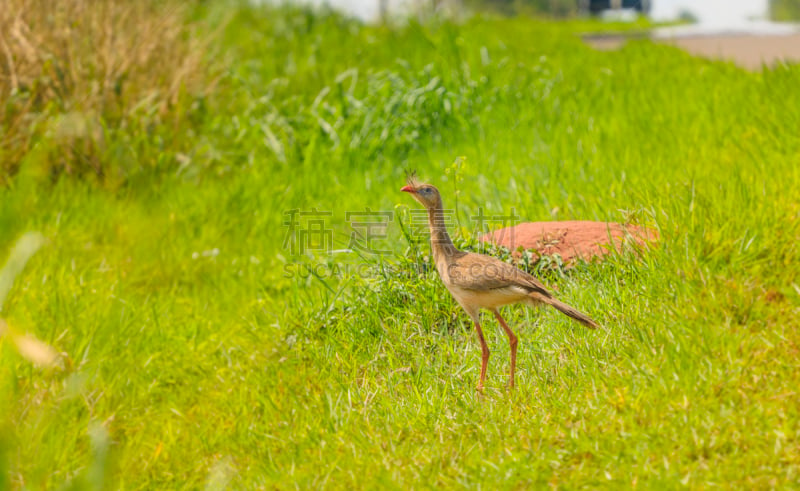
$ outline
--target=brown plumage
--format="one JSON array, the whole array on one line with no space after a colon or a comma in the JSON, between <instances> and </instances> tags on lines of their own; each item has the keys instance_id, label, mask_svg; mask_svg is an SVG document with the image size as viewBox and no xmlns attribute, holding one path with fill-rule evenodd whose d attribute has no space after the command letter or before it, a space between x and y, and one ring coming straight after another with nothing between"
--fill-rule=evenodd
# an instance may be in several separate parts
<instances>
[{"instance_id":1,"label":"brown plumage","mask_svg":"<svg viewBox=\"0 0 800 491\"><path fill-rule=\"evenodd\" d=\"M479 311L482 307L492 312L508 336L511 350L511 362L509 384L513 388L516 362L517 338L500 314L498 308L507 304L523 303L533 306L545 304L553 307L573 319L593 329L598 327L597 323L588 316L555 298L540 281L514 266L489 256L461 251L455 247L446 230L442 201L438 189L432 185L419 182L413 174L408 177L407 184L400 190L407 192L427 209L431 236L432 252L439 276L452 295L473 320L482 347L482 365L478 390L483 389L489 352L479 321Z\"/></svg>"}]
</instances>

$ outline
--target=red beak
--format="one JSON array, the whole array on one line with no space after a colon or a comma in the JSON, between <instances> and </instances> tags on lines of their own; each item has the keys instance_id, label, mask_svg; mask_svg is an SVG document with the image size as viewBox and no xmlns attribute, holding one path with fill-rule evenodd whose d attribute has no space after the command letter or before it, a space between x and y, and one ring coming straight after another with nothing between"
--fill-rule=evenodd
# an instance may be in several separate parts
<instances>
[{"instance_id":1,"label":"red beak","mask_svg":"<svg viewBox=\"0 0 800 491\"><path fill-rule=\"evenodd\" d=\"M401 189L402 192L414 193L415 192L414 188L409 185L407 185L402 188Z\"/></svg>"}]
</instances>

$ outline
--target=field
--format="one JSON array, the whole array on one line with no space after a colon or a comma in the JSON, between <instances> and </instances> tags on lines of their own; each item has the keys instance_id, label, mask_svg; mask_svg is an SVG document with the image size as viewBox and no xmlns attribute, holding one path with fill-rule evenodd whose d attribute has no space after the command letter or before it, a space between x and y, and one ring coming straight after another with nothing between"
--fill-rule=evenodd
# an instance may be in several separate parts
<instances>
[{"instance_id":1,"label":"field","mask_svg":"<svg viewBox=\"0 0 800 491\"><path fill-rule=\"evenodd\" d=\"M110 70L91 70L37 98L27 96L56 79L31 64L32 84L3 93L0 265L23 232L39 231L46 242L18 274L0 313L15 334L30 333L62 354L55 367L38 367L19 353L8 334L0 342L0 489L254 489L565 488L792 487L800 478L800 96L800 65L751 72L641 39L613 52L595 52L575 35L586 23L477 17L460 23L434 19L395 26L367 26L328 12L226 6L211 2L169 12L170 50L156 46L137 59L142 71L122 71L108 84ZM492 352L486 391L476 392L481 353L471 324L431 270L412 267L427 260L428 245L409 236L418 206L400 191L407 168L438 186L454 216L451 232L460 243L476 248L473 216L518 214L522 220L606 220L649 225L661 232L659 247L565 270L552 262L530 266L564 300L595 317L604 329L590 332L554 311L507 308L504 315L520 337L516 390L505 389L509 358L507 338L488 313L483 320ZM385 212L386 233L374 236L372 251L347 252L365 211ZM136 55L136 27L147 11L126 13L130 56ZM331 242L301 242L319 221ZM96 89L79 92L81 79Z\"/></svg>"}]
</instances>

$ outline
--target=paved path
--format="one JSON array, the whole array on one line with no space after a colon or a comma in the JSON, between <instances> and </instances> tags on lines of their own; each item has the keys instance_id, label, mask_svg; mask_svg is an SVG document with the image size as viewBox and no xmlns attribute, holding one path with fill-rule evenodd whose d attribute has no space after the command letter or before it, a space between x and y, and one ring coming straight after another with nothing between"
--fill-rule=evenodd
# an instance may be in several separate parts
<instances>
[{"instance_id":1,"label":"paved path","mask_svg":"<svg viewBox=\"0 0 800 491\"><path fill-rule=\"evenodd\" d=\"M682 48L695 55L711 58L730 60L745 68L757 70L764 64L771 66L781 62L800 62L800 34L792 35L768 36L750 35L727 35L704 37L665 39L660 41L672 44Z\"/></svg>"},{"instance_id":2,"label":"paved path","mask_svg":"<svg viewBox=\"0 0 800 491\"><path fill-rule=\"evenodd\" d=\"M652 36L654 41L675 45L695 55L717 59L730 60L747 69L758 70L765 64L769 67L781 62L800 63L800 33L793 28L788 28L777 32L705 32L699 29L683 30L655 30ZM597 49L605 50L618 48L626 42L626 38L621 36L603 36L595 37L589 36L585 38L588 43Z\"/></svg>"}]
</instances>

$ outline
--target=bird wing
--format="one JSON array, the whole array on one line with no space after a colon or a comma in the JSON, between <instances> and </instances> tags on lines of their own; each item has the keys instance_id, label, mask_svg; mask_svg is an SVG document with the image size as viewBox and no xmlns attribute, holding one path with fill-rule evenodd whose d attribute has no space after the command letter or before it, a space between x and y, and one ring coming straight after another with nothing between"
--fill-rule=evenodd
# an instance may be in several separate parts
<instances>
[{"instance_id":1,"label":"bird wing","mask_svg":"<svg viewBox=\"0 0 800 491\"><path fill-rule=\"evenodd\" d=\"M512 265L486 255L471 253L467 253L452 261L447 268L450 284L463 289L477 291L486 291L514 286L523 288L531 293L535 292L546 298L553 296L539 280Z\"/></svg>"}]
</instances>

